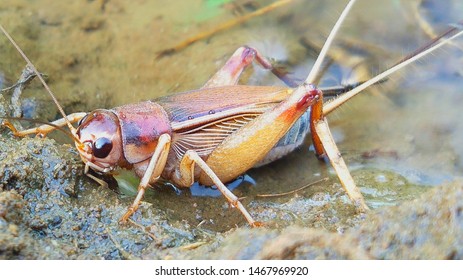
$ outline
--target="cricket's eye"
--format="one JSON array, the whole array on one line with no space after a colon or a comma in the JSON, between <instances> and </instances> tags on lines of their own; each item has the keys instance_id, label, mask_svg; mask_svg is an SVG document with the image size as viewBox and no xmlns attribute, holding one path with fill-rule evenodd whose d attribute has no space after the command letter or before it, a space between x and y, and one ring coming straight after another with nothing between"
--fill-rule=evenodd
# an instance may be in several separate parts
<instances>
[{"instance_id":1,"label":"cricket's eye","mask_svg":"<svg viewBox=\"0 0 463 280\"><path fill-rule=\"evenodd\" d=\"M92 147L93 154L95 157L100 158L104 158L108 156L112 149L113 145L111 140L105 137L100 137L102 138L98 138L93 144L93 149Z\"/></svg>"}]
</instances>

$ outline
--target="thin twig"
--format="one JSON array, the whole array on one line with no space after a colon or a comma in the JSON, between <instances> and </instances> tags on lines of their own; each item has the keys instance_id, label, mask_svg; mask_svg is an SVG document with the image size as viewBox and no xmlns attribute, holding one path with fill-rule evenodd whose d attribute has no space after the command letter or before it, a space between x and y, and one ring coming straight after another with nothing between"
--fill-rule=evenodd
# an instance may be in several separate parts
<instances>
[{"instance_id":1,"label":"thin twig","mask_svg":"<svg viewBox=\"0 0 463 280\"><path fill-rule=\"evenodd\" d=\"M123 249L122 247L112 235L108 229L105 229L106 233L110 239L113 243L116 248L120 253L122 258L128 260L139 260L140 258L134 256Z\"/></svg>"},{"instance_id":2,"label":"thin twig","mask_svg":"<svg viewBox=\"0 0 463 280\"><path fill-rule=\"evenodd\" d=\"M284 196L296 193L305 189L316 184L323 182L328 180L328 178L324 178L317 181L310 183L299 188L294 190L282 193L270 194L259 194L255 196L257 197L264 198L273 197L277 197Z\"/></svg>"},{"instance_id":3,"label":"thin twig","mask_svg":"<svg viewBox=\"0 0 463 280\"><path fill-rule=\"evenodd\" d=\"M22 116L22 105L20 99L22 93L25 88L33 79L36 75L30 66L26 65L19 78L17 82L13 85L9 87L0 90L0 92L4 92L8 91L13 90L13 93L11 97L11 102L12 116L18 118ZM18 123L17 126L18 129L21 130L23 129L22 125Z\"/></svg>"},{"instance_id":4,"label":"thin twig","mask_svg":"<svg viewBox=\"0 0 463 280\"><path fill-rule=\"evenodd\" d=\"M221 24L211 30L201 32L192 37L188 38L182 42L171 48L163 50L158 54L157 58L177 52L198 41L205 39L214 35L224 30L229 29L235 26L243 23L255 17L262 15L271 11L277 8L288 4L294 0L280 0L262 8L250 13L231 20L227 22Z\"/></svg>"},{"instance_id":5,"label":"thin twig","mask_svg":"<svg viewBox=\"0 0 463 280\"><path fill-rule=\"evenodd\" d=\"M129 222L133 225L138 227L144 231L148 236L154 240L154 241L159 242L159 239L153 234L148 231L145 226L144 226L140 224L139 224L131 219L128 219Z\"/></svg>"},{"instance_id":6,"label":"thin twig","mask_svg":"<svg viewBox=\"0 0 463 280\"><path fill-rule=\"evenodd\" d=\"M200 242L196 242L179 247L179 249L184 250L192 250L196 249L201 246L206 244L209 242L202 241L198 241Z\"/></svg>"}]
</instances>

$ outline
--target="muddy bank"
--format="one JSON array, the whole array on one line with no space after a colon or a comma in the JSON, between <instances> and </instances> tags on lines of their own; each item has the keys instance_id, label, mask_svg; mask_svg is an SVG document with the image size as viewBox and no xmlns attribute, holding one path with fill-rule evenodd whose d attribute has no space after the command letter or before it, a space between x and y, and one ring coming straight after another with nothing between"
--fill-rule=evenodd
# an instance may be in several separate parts
<instances>
[{"instance_id":1,"label":"muddy bank","mask_svg":"<svg viewBox=\"0 0 463 280\"><path fill-rule=\"evenodd\" d=\"M346 230L345 234L332 233L319 229L295 227L291 227L280 232L264 230L257 230L239 229L228 236L222 244L220 248L208 256L212 259L218 258L231 259L365 259L463 259L463 186L462 181L444 186L437 187L419 198L393 207L385 207L380 210L369 213L366 219L356 227ZM199 257L202 253L196 252L191 257ZM240 247L236 245L240 239Z\"/></svg>"},{"instance_id":2,"label":"muddy bank","mask_svg":"<svg viewBox=\"0 0 463 280\"><path fill-rule=\"evenodd\" d=\"M83 175L82 165L75 151L71 146L59 144L51 139L29 138L14 138L5 131L0 140L0 191L1 257L8 259L73 259L166 258L170 257L183 258L185 251L181 248L198 245L214 248L236 226L247 227L245 220L238 212L228 208L227 204L223 198L195 197L185 190L179 195L170 186L161 186L149 191L145 201L133 218L135 223L123 226L119 225L118 220L125 212L135 193L133 189L130 197L122 194L118 190L102 187ZM363 218L356 213L337 184L333 186L322 194L316 189L314 195L289 197L284 204L247 199L243 200L253 216L267 224L269 228L280 228L290 224L298 224L342 230L355 224ZM252 187L245 186L235 193L243 195Z\"/></svg>"},{"instance_id":3,"label":"muddy bank","mask_svg":"<svg viewBox=\"0 0 463 280\"><path fill-rule=\"evenodd\" d=\"M221 198L197 198L185 193L178 195L172 190L164 189L153 190L148 200L133 217L135 224L120 226L118 221L131 201L131 197L125 197L108 188L104 188L82 175L82 167L75 152L70 146L58 144L50 139L19 139L3 134L0 147L0 259L155 259L178 258L197 259L367 259L459 259L463 257L463 215L463 187L461 183L450 184L432 189L416 200L401 203L397 206L386 206L365 215L358 215L335 183L331 189L296 195L279 204L244 200L245 205L255 217L267 223L267 228L249 229L239 214L229 209ZM195 217L190 219L189 211L193 212Z\"/></svg>"},{"instance_id":4,"label":"muddy bank","mask_svg":"<svg viewBox=\"0 0 463 280\"><path fill-rule=\"evenodd\" d=\"M52 139L18 139L2 136L0 148L0 214L0 225L1 229L0 256L6 259L114 259L123 258L125 249L135 256L143 256L142 251L150 246L153 252L161 252L155 258L163 258L161 247L170 247L192 241L198 236L180 221L172 224L166 221L165 214L158 207L149 207L148 203L141 206L143 217L139 215L133 218L141 223L149 224L149 228L134 226L119 226L118 220L127 208L130 200L119 198L116 192L107 188L100 187L82 174L83 170L76 153L71 146L58 144Z\"/></svg>"}]
</instances>

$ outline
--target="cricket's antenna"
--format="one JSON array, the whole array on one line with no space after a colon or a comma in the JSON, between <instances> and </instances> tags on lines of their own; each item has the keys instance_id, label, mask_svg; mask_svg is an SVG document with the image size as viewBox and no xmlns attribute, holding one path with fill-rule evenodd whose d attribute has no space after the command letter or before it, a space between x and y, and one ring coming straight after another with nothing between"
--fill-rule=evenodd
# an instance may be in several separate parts
<instances>
[{"instance_id":1,"label":"cricket's antenna","mask_svg":"<svg viewBox=\"0 0 463 280\"><path fill-rule=\"evenodd\" d=\"M315 62L315 63L305 81L305 82L310 84L314 83L315 78L328 51L332 43L344 20L347 16L351 8L355 2L355 0L350 0L339 17L336 23L332 29L321 50Z\"/></svg>"},{"instance_id":2,"label":"cricket's antenna","mask_svg":"<svg viewBox=\"0 0 463 280\"><path fill-rule=\"evenodd\" d=\"M68 119L64 111L60 105L59 104L56 98L47 84L42 77L33 64L21 49L15 41L3 27L0 23L0 28L1 30L17 50L28 64L29 66L33 71L39 79L45 88L51 96L58 109L65 120L67 125L69 128L74 139L75 140L80 143L79 139L76 135L76 130Z\"/></svg>"},{"instance_id":3,"label":"cricket's antenna","mask_svg":"<svg viewBox=\"0 0 463 280\"><path fill-rule=\"evenodd\" d=\"M340 106L359 93L368 87L382 80L411 63L425 56L434 51L458 37L463 34L462 26L458 26L453 28L456 30L460 29L460 31L452 36L447 38L432 46L427 48L421 52L418 53L414 52L413 55L374 77L342 95L330 102L324 104L323 110L323 114L326 115L330 113L335 109Z\"/></svg>"}]
</instances>

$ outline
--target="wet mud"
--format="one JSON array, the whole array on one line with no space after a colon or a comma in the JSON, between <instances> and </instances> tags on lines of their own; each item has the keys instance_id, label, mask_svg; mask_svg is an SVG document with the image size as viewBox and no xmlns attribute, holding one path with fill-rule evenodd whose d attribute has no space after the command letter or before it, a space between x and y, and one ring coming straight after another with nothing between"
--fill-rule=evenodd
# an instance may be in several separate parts
<instances>
[{"instance_id":1,"label":"wet mud","mask_svg":"<svg viewBox=\"0 0 463 280\"><path fill-rule=\"evenodd\" d=\"M2 138L2 156L0 183L0 250L2 259L205 259L435 259L461 259L463 255L462 231L463 227L463 184L459 182L436 187L413 199L391 206L383 206L366 214L357 214L337 185L330 190L306 196L295 195L281 203L267 203L257 200L246 204L252 215L266 224L266 228L250 229L240 221L237 228L216 230L201 226L198 221L180 213L174 213L176 204L186 204L190 198L170 192L169 202L155 204L145 202L133 218L135 223L121 226L118 221L130 201L110 189L97 186L81 174L82 168L76 159L76 154L70 147L61 145L50 139L28 139ZM208 198L209 202L221 205L217 219L233 222L233 211L218 199ZM188 205L198 215L200 206ZM18 148L25 152L11 156ZM27 164L17 165L23 159ZM204 217L209 215L204 208Z\"/></svg>"}]
</instances>

